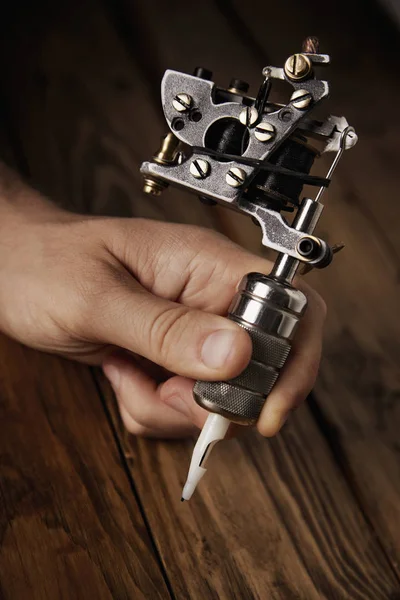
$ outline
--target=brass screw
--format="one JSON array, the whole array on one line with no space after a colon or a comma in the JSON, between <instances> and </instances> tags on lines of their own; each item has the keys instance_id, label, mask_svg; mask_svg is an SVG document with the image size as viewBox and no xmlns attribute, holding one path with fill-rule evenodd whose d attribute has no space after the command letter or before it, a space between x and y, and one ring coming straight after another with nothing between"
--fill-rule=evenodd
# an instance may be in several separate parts
<instances>
[{"instance_id":1,"label":"brass screw","mask_svg":"<svg viewBox=\"0 0 400 600\"><path fill-rule=\"evenodd\" d=\"M311 73L312 65L310 59L306 55L302 54L294 54L289 57L286 61L284 68L287 77L293 80L300 80L305 78Z\"/></svg>"},{"instance_id":2,"label":"brass screw","mask_svg":"<svg viewBox=\"0 0 400 600\"><path fill-rule=\"evenodd\" d=\"M161 139L161 145L153 157L154 162L163 165L168 165L173 164L176 162L181 142L171 131Z\"/></svg>"},{"instance_id":3,"label":"brass screw","mask_svg":"<svg viewBox=\"0 0 400 600\"><path fill-rule=\"evenodd\" d=\"M155 196L159 196L162 192L167 186L165 183L160 180L158 180L151 178L145 178L144 181L143 192L150 195Z\"/></svg>"}]
</instances>

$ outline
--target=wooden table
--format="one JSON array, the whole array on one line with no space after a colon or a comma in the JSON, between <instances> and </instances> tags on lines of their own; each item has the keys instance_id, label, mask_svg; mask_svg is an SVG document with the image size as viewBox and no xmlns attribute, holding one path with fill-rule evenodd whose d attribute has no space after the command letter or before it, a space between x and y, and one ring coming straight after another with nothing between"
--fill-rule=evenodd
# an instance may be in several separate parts
<instances>
[{"instance_id":1,"label":"wooden table","mask_svg":"<svg viewBox=\"0 0 400 600\"><path fill-rule=\"evenodd\" d=\"M202 207L186 195L171 193L155 200L143 199L138 166L153 152L165 127L159 105L159 82L165 67L191 71L198 63L213 69L220 85L235 75L258 86L262 66L282 62L308 33L317 33L334 60L329 76L334 94L327 109L346 116L361 134L358 149L348 153L326 198L328 206L319 232L332 243L343 240L348 248L327 271L309 276L329 306L323 365L313 398L298 411L276 439L264 440L251 430L243 439L229 441L216 448L209 474L191 503L179 503L193 441L167 442L129 438L123 430L110 389L98 371L31 350L0 337L0 597L9 599L64 598L286 599L400 599L400 380L399 259L398 144L400 129L396 113L400 100L397 33L371 0L338 1L329 8L316 1L278 3L205 0L200 4L155 2L75 0L49 4L40 0L10 4L2 24L3 135L4 156L53 199L74 209L102 214L127 214L197 223L221 229L257 253L261 250L251 222L239 216Z\"/></svg>"}]
</instances>

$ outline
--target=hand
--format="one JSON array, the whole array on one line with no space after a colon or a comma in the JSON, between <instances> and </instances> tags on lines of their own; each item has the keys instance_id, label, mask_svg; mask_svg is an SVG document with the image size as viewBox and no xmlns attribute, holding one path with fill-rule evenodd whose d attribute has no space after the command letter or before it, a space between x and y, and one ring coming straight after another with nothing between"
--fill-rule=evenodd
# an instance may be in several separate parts
<instances>
[{"instance_id":1,"label":"hand","mask_svg":"<svg viewBox=\"0 0 400 600\"><path fill-rule=\"evenodd\" d=\"M101 364L115 391L123 420L128 430L136 434L169 437L189 434L194 426L201 427L208 413L199 407L192 398L193 380L197 378L213 380L229 379L243 371L251 356L251 342L247 333L236 324L224 318L239 281L249 271L269 272L272 264L243 250L222 236L201 228L143 220L84 217L67 213L44 204L37 212L29 211L7 220L0 236L0 327L5 333L30 346L93 364ZM277 433L291 410L307 397L315 380L321 352L321 335L325 312L324 302L302 281L299 286L308 297L309 307L297 333L290 357L278 382L268 399L258 424L259 431L268 437ZM162 366L161 384L150 376L148 366Z\"/></svg>"}]
</instances>

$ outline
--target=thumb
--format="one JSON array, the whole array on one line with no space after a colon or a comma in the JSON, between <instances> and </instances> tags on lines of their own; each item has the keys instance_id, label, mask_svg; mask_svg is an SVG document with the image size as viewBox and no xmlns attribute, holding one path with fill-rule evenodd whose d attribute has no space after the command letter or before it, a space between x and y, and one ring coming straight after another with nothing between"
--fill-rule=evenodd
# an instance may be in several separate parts
<instances>
[{"instance_id":1,"label":"thumb","mask_svg":"<svg viewBox=\"0 0 400 600\"><path fill-rule=\"evenodd\" d=\"M141 355L174 373L188 377L209 380L224 380L238 375L247 365L251 357L252 345L249 335L240 326L224 317L201 311L155 296L136 283L136 285L120 287L115 302L107 299L106 305L113 308L112 314L102 318L101 323L96 325L97 333L103 340Z\"/></svg>"}]
</instances>

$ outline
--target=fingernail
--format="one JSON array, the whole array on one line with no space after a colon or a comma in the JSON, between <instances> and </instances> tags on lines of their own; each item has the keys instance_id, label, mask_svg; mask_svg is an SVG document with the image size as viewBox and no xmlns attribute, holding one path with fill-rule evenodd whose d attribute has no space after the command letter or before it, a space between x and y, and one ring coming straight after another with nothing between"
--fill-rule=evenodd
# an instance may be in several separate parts
<instances>
[{"instance_id":1,"label":"fingernail","mask_svg":"<svg viewBox=\"0 0 400 600\"><path fill-rule=\"evenodd\" d=\"M208 368L215 369L221 368L226 362L232 350L237 334L235 331L226 329L224 330L219 330L214 332L207 337L202 347L201 356L203 362Z\"/></svg>"},{"instance_id":2,"label":"fingernail","mask_svg":"<svg viewBox=\"0 0 400 600\"><path fill-rule=\"evenodd\" d=\"M107 378L110 382L114 389L117 389L119 385L120 379L121 378L120 371L115 365L108 364L104 366L103 367L103 371Z\"/></svg>"}]
</instances>

